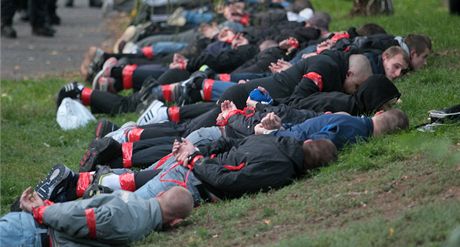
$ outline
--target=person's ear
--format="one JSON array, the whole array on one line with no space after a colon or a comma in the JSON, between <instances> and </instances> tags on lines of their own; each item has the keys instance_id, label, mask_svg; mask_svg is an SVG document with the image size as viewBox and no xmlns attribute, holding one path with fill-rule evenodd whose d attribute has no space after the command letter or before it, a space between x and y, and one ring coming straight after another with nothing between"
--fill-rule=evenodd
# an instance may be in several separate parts
<instances>
[{"instance_id":1,"label":"person's ear","mask_svg":"<svg viewBox=\"0 0 460 247\"><path fill-rule=\"evenodd\" d=\"M411 59L417 56L418 55L416 51L414 50L416 49L414 49L410 51L410 57Z\"/></svg>"},{"instance_id":2,"label":"person's ear","mask_svg":"<svg viewBox=\"0 0 460 247\"><path fill-rule=\"evenodd\" d=\"M386 111L383 110L379 110L381 111L377 111L375 114L375 116L377 116L382 114Z\"/></svg>"},{"instance_id":3,"label":"person's ear","mask_svg":"<svg viewBox=\"0 0 460 247\"><path fill-rule=\"evenodd\" d=\"M350 70L348 70L346 74L346 78L349 78L353 76L354 74L354 72Z\"/></svg>"},{"instance_id":4,"label":"person's ear","mask_svg":"<svg viewBox=\"0 0 460 247\"><path fill-rule=\"evenodd\" d=\"M312 139L308 139L303 142L305 143L309 143L314 141Z\"/></svg>"},{"instance_id":5,"label":"person's ear","mask_svg":"<svg viewBox=\"0 0 460 247\"><path fill-rule=\"evenodd\" d=\"M183 223L183 219L180 218L176 218L170 222L169 225L171 227L173 227L181 223L182 221Z\"/></svg>"}]
</instances>

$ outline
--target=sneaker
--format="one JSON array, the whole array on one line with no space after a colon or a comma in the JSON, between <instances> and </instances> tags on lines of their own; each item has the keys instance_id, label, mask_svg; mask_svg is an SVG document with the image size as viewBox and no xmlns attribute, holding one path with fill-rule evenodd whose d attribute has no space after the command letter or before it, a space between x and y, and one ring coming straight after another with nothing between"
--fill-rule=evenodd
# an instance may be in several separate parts
<instances>
[{"instance_id":1,"label":"sneaker","mask_svg":"<svg viewBox=\"0 0 460 247\"><path fill-rule=\"evenodd\" d=\"M56 103L57 107L59 107L62 102L63 99L68 97L74 99L79 99L81 95L81 93L84 87L83 85L75 81L73 81L63 86L60 90L57 96Z\"/></svg>"},{"instance_id":2,"label":"sneaker","mask_svg":"<svg viewBox=\"0 0 460 247\"><path fill-rule=\"evenodd\" d=\"M10 38L14 39L17 38L17 33L15 29L10 25L3 25L5 26L1 26L1 36L3 37Z\"/></svg>"},{"instance_id":3,"label":"sneaker","mask_svg":"<svg viewBox=\"0 0 460 247\"><path fill-rule=\"evenodd\" d=\"M113 139L119 143L123 143L127 142L127 132L132 129L137 127L137 124L134 122L130 121L122 125L120 128L105 135L105 137L109 137Z\"/></svg>"},{"instance_id":4,"label":"sneaker","mask_svg":"<svg viewBox=\"0 0 460 247\"><path fill-rule=\"evenodd\" d=\"M111 69L118 64L118 59L114 57L109 57L104 63L102 68L103 72L103 76L107 77L111 77Z\"/></svg>"},{"instance_id":5,"label":"sneaker","mask_svg":"<svg viewBox=\"0 0 460 247\"><path fill-rule=\"evenodd\" d=\"M184 16L183 15L184 10L182 7L178 7L168 18L167 20L167 24L170 26L184 26L186 22L186 20Z\"/></svg>"},{"instance_id":6,"label":"sneaker","mask_svg":"<svg viewBox=\"0 0 460 247\"><path fill-rule=\"evenodd\" d=\"M64 193L65 195L66 190L70 184L69 182L72 181L75 175L70 169L65 166L61 164L58 164L53 167L44 180L43 180L36 185L35 190L40 197L44 200L48 199L49 200L55 202L58 197Z\"/></svg>"},{"instance_id":7,"label":"sneaker","mask_svg":"<svg viewBox=\"0 0 460 247\"><path fill-rule=\"evenodd\" d=\"M95 139L100 139L102 138L109 133L119 129L119 127L113 123L106 119L103 119L99 120L96 126L95 133Z\"/></svg>"},{"instance_id":8,"label":"sneaker","mask_svg":"<svg viewBox=\"0 0 460 247\"><path fill-rule=\"evenodd\" d=\"M90 144L88 149L85 153L80 162L80 172L86 172L93 171L96 165L101 164L103 165L121 155L122 151L121 144L111 138L105 137L100 139L95 140Z\"/></svg>"},{"instance_id":9,"label":"sneaker","mask_svg":"<svg viewBox=\"0 0 460 247\"><path fill-rule=\"evenodd\" d=\"M137 125L141 126L154 123L159 123L165 121L165 119L161 119L160 114L157 112L164 106L163 102L162 102L158 100L154 100L149 106L142 114L138 120L137 121Z\"/></svg>"},{"instance_id":10,"label":"sneaker","mask_svg":"<svg viewBox=\"0 0 460 247\"><path fill-rule=\"evenodd\" d=\"M54 37L54 35L56 31L50 27L46 26L42 26L40 27L33 27L32 30L32 34L37 36L48 37Z\"/></svg>"},{"instance_id":11,"label":"sneaker","mask_svg":"<svg viewBox=\"0 0 460 247\"><path fill-rule=\"evenodd\" d=\"M432 123L438 122L439 123L443 123L447 121L460 121L460 105L455 105L455 106L448 108L440 110L433 110L429 111L429 117Z\"/></svg>"},{"instance_id":12,"label":"sneaker","mask_svg":"<svg viewBox=\"0 0 460 247\"><path fill-rule=\"evenodd\" d=\"M81 75L85 80L87 82L92 82L95 76L102 68L104 61L104 51L94 46L93 46L89 48L89 49L85 54L83 61L80 67L80 71Z\"/></svg>"},{"instance_id":13,"label":"sneaker","mask_svg":"<svg viewBox=\"0 0 460 247\"><path fill-rule=\"evenodd\" d=\"M127 42L132 41L134 37L136 34L137 29L136 28L134 25L129 25L124 32L116 42L114 46L114 53L120 53L122 50L123 52L123 47L125 46Z\"/></svg>"}]
</instances>

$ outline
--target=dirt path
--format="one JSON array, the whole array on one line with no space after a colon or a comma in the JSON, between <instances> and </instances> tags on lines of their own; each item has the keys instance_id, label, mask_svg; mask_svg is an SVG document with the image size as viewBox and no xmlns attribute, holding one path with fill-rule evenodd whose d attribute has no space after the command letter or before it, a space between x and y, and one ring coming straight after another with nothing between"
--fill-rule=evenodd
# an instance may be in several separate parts
<instances>
[{"instance_id":1,"label":"dirt path","mask_svg":"<svg viewBox=\"0 0 460 247\"><path fill-rule=\"evenodd\" d=\"M61 25L55 27L57 32L54 38L48 38L33 36L31 30L29 23L22 22L17 15L14 22L14 27L17 31L18 35L17 39L1 38L1 79L8 79L19 80L39 77L45 75L60 75L71 72L77 72L84 53L90 45L105 46L110 46L112 40L111 33L107 27L107 23L101 16L101 10L97 8L89 8L87 0L75 0L75 4L73 8L68 8L64 7L64 0L58 0L58 14L61 18Z\"/></svg>"}]
</instances>

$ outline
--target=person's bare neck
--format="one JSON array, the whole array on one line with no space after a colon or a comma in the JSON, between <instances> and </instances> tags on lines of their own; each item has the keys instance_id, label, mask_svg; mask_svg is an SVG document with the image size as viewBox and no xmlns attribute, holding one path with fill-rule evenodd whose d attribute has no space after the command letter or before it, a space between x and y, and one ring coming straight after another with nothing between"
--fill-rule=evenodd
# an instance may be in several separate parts
<instances>
[{"instance_id":1,"label":"person's bare neck","mask_svg":"<svg viewBox=\"0 0 460 247\"><path fill-rule=\"evenodd\" d=\"M378 136L382 134L381 131L381 127L380 123L376 118L378 117L373 117L371 118L373 125L373 136Z\"/></svg>"}]
</instances>

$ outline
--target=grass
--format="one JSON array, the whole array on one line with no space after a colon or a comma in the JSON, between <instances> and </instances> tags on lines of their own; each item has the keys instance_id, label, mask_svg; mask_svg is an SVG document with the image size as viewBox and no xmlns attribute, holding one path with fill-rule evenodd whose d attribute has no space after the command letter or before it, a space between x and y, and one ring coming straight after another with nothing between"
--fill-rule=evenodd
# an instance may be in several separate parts
<instances>
[{"instance_id":1,"label":"grass","mask_svg":"<svg viewBox=\"0 0 460 247\"><path fill-rule=\"evenodd\" d=\"M179 228L167 232L153 233L137 246L239 246L256 245L279 246L440 246L445 242L452 230L460 224L460 125L442 126L433 133L422 133L414 130L373 140L347 148L341 153L339 160L330 166L311 173L308 177L282 189L215 204L204 205L196 209L191 217ZM35 184L56 163L63 163L75 169L86 147L93 136L94 124L81 129L65 132L59 129L55 119L54 95L67 80L60 78L47 78L39 80L13 81L1 81L1 183L1 214L6 213L11 202L26 187ZM312 1L316 9L329 12L333 18L331 30L340 30L370 22L378 23L394 34L422 33L432 37L434 53L428 60L429 65L421 71L412 73L396 82L402 94L402 103L398 106L409 114L412 127L425 122L428 110L441 108L460 103L460 37L458 33L460 17L450 15L439 0L395 1L395 16L362 17L352 18L346 16L353 2L349 0ZM134 113L110 118L118 124L135 118Z\"/></svg>"}]
</instances>

